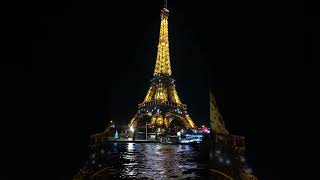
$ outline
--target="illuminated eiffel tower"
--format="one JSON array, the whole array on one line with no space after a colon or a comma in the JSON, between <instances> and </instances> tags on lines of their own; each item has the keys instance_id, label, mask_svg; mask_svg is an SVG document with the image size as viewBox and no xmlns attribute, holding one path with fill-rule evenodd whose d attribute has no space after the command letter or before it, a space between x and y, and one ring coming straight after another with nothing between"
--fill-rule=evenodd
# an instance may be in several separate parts
<instances>
[{"instance_id":1,"label":"illuminated eiffel tower","mask_svg":"<svg viewBox=\"0 0 320 180\"><path fill-rule=\"evenodd\" d=\"M169 10L167 9L166 0L165 5L161 12L161 20L159 42L158 46L157 57L153 77L151 80L151 84L146 96L143 102L138 105L138 111L131 120L129 126L132 128L146 127L146 122L151 128L156 129L170 130L172 132L178 131L182 129L191 129L197 127L193 121L190 117L187 112L187 105L182 103L177 93L174 82L175 81L172 77L172 74L170 62L169 46L168 27L168 22Z\"/></svg>"}]
</instances>

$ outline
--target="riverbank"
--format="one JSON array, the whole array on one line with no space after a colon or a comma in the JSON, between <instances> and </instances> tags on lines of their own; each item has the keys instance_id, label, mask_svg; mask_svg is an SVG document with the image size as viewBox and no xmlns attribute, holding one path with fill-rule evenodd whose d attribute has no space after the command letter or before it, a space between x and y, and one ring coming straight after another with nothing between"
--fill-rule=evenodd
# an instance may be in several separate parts
<instances>
[{"instance_id":1,"label":"riverbank","mask_svg":"<svg viewBox=\"0 0 320 180\"><path fill-rule=\"evenodd\" d=\"M149 140L131 140L123 139L119 139L117 140L109 140L109 142L113 142L124 143L159 143L161 142Z\"/></svg>"}]
</instances>

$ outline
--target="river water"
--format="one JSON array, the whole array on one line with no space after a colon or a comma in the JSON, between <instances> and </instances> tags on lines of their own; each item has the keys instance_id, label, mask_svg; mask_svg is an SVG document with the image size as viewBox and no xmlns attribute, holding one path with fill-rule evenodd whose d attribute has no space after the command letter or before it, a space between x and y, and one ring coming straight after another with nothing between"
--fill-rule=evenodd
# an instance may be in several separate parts
<instances>
[{"instance_id":1,"label":"river water","mask_svg":"<svg viewBox=\"0 0 320 180\"><path fill-rule=\"evenodd\" d=\"M108 164L110 167L110 177L113 179L184 179L204 179L208 174L207 165L199 161L200 152L198 146L188 145L169 145L165 144L143 143L112 143L112 151L113 157Z\"/></svg>"}]
</instances>

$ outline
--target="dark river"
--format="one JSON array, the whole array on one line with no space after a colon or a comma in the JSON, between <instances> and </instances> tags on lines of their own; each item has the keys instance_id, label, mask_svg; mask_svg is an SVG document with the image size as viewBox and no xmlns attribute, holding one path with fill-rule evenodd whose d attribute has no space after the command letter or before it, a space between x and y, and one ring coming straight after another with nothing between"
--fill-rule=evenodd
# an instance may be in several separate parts
<instances>
[{"instance_id":1,"label":"dark river","mask_svg":"<svg viewBox=\"0 0 320 180\"><path fill-rule=\"evenodd\" d=\"M199 152L198 147L190 145L172 145L148 143L114 143L111 145L113 158L109 161L110 171L110 177L113 179L125 178L123 179L204 179L208 174L207 168L206 164L199 161Z\"/></svg>"}]
</instances>

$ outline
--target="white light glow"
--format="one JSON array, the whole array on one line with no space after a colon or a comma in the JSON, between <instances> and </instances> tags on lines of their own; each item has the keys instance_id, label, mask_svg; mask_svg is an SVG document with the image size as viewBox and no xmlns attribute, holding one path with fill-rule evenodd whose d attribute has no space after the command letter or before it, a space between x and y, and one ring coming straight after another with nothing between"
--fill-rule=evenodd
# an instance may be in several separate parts
<instances>
[{"instance_id":1,"label":"white light glow","mask_svg":"<svg viewBox=\"0 0 320 180\"><path fill-rule=\"evenodd\" d=\"M134 133L134 129L133 126L130 126L130 130L133 134Z\"/></svg>"}]
</instances>

